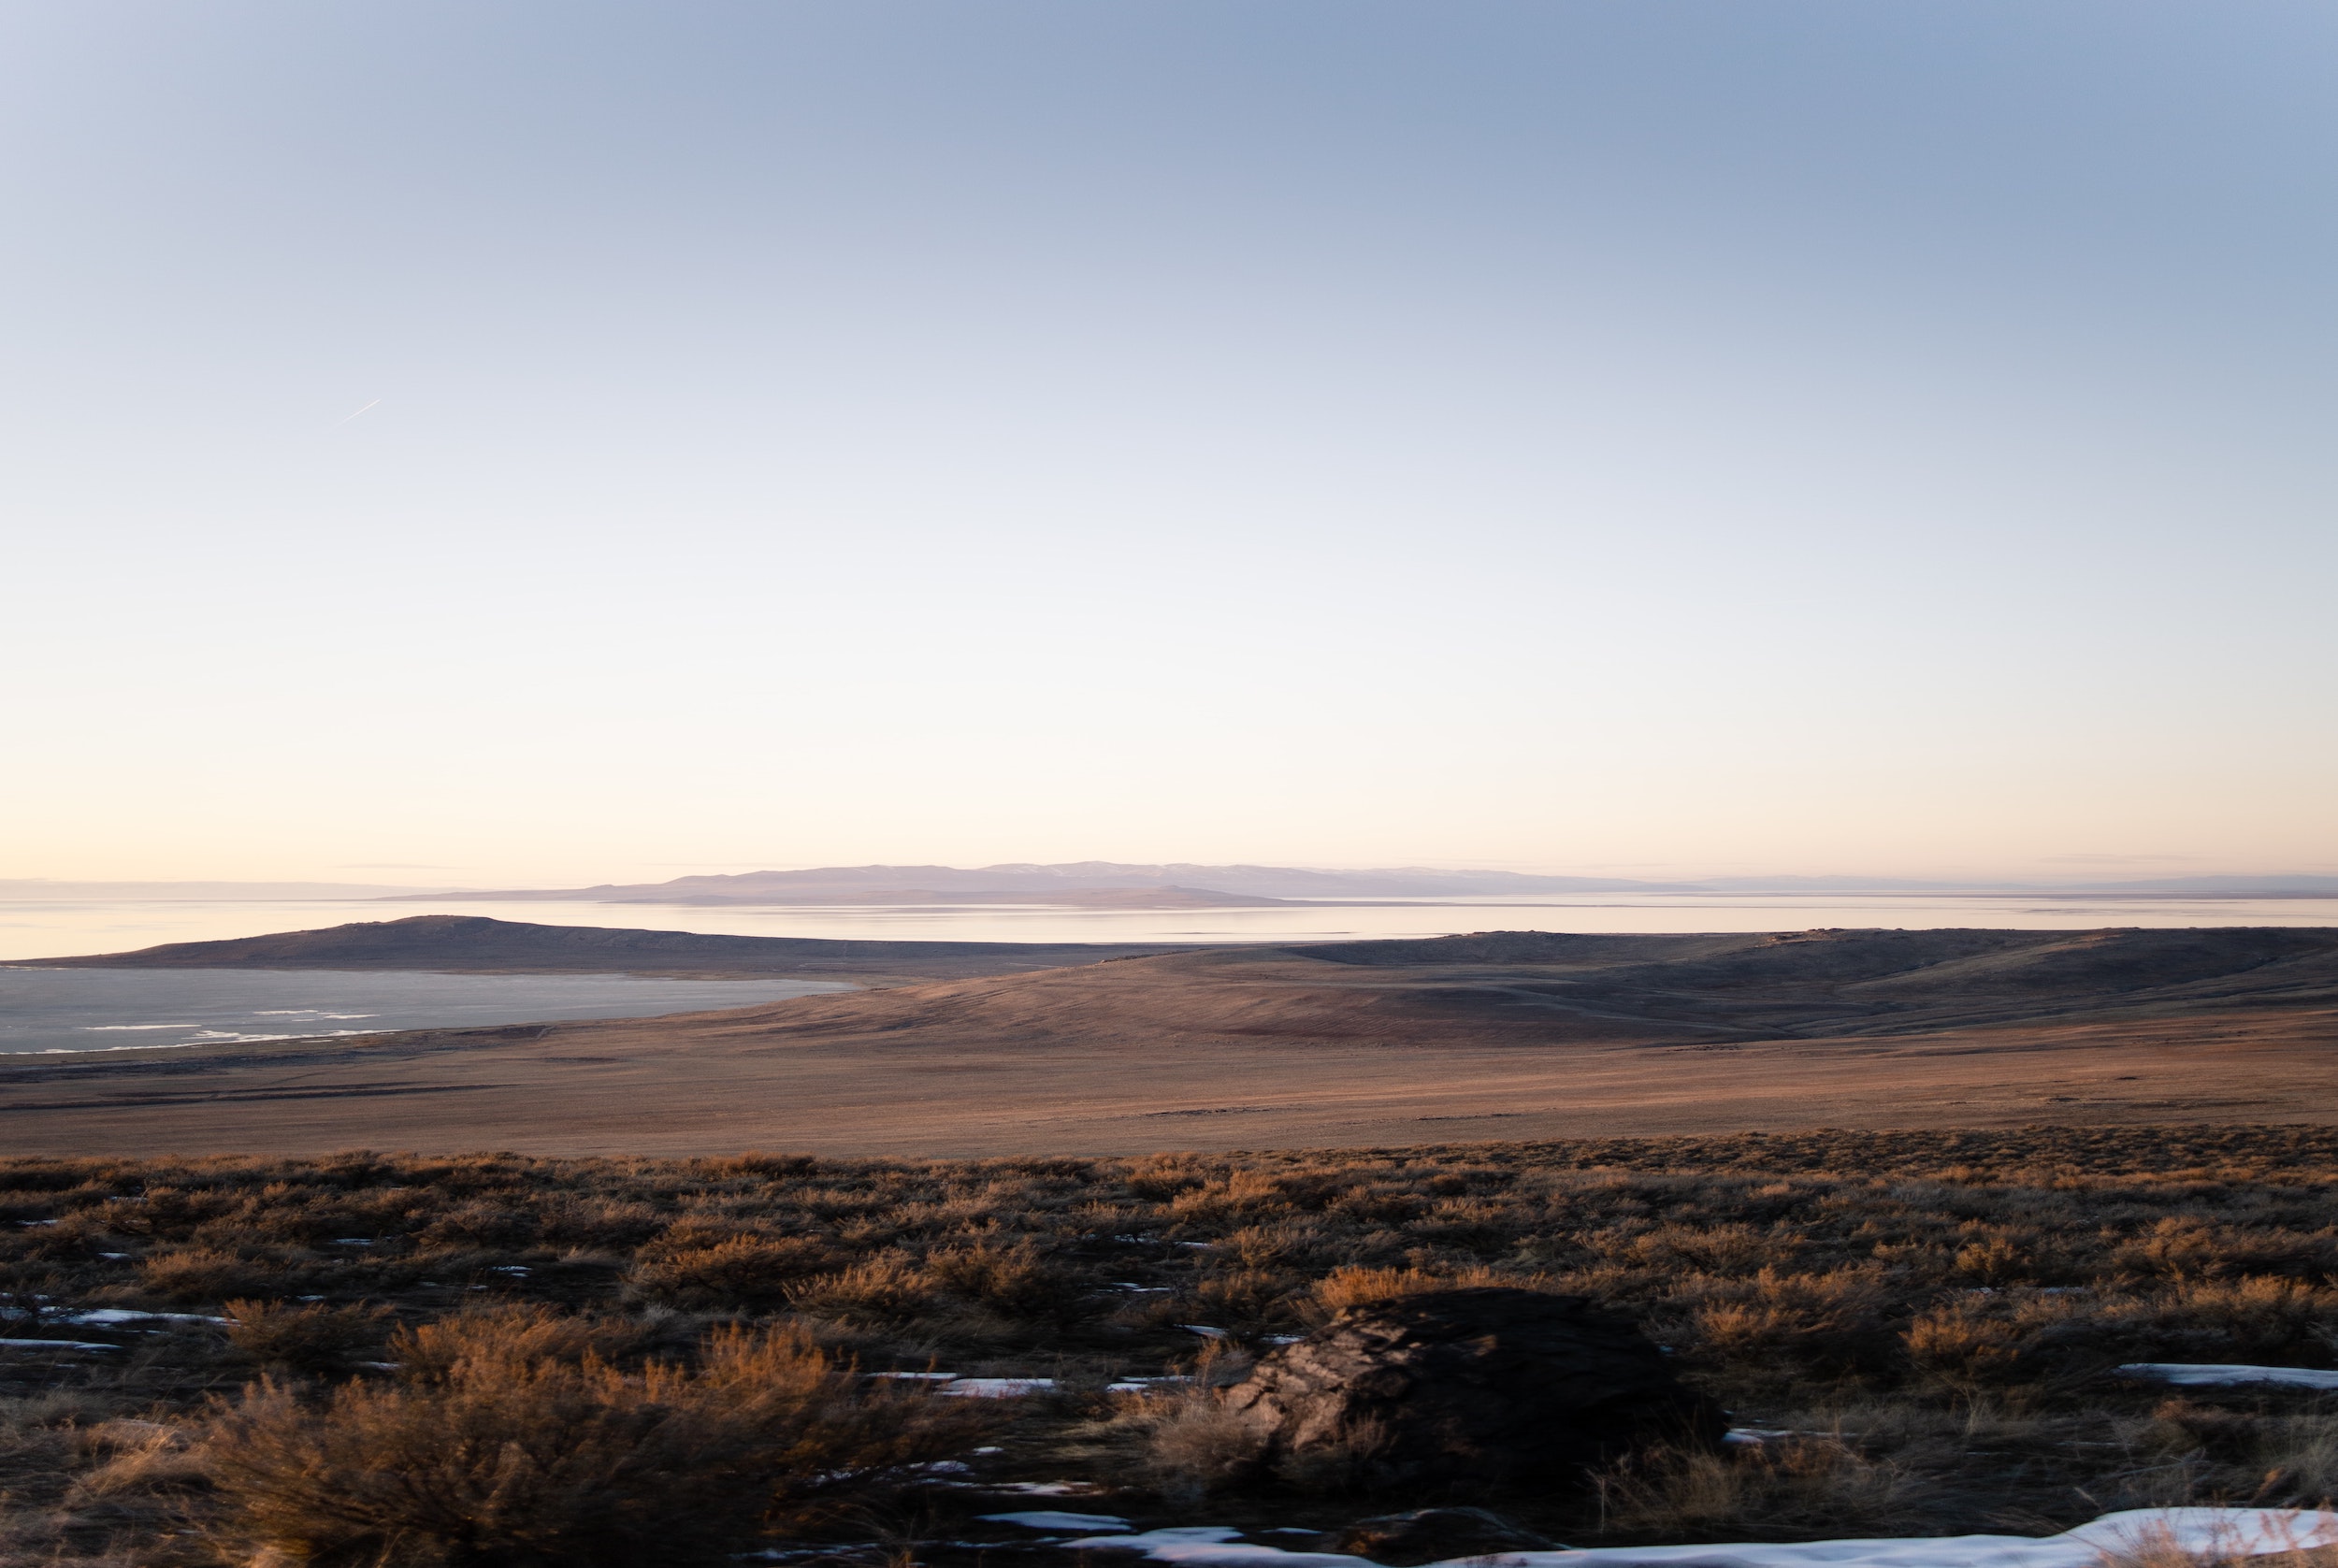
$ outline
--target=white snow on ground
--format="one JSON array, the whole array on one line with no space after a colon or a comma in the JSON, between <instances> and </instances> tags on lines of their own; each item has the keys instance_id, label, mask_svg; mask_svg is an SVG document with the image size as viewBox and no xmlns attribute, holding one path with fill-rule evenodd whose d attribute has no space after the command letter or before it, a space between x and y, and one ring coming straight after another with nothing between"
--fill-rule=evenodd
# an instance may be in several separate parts
<instances>
[{"instance_id":1,"label":"white snow on ground","mask_svg":"<svg viewBox=\"0 0 2338 1568\"><path fill-rule=\"evenodd\" d=\"M2042 1538L1998 1535L1857 1539L1793 1544L1720 1544L1521 1552L1456 1560L1432 1568L2100 1568L2106 1555L2172 1544L2190 1551L2239 1558L2338 1545L2338 1514L2321 1511L2203 1507L2134 1510L2111 1514L2060 1534ZM1357 1568L1367 1560L1343 1554L1298 1552L1239 1543L1240 1531L1222 1527L1189 1527L1126 1534L1100 1534L1061 1543L1071 1548L1139 1550L1150 1560L1203 1568Z\"/></svg>"},{"instance_id":2,"label":"white snow on ground","mask_svg":"<svg viewBox=\"0 0 2338 1568\"><path fill-rule=\"evenodd\" d=\"M1055 1389L1056 1380L1044 1377L971 1377L954 1374L931 1372L888 1372L869 1374L874 1378L928 1382L937 1385L936 1393L954 1396L995 1398L1022 1396ZM1184 1376L1132 1377L1107 1385L1105 1392L1124 1394L1147 1392L1162 1387L1181 1385L1191 1381Z\"/></svg>"},{"instance_id":3,"label":"white snow on ground","mask_svg":"<svg viewBox=\"0 0 2338 1568\"><path fill-rule=\"evenodd\" d=\"M66 1349L87 1351L112 1350L120 1347L109 1344L32 1338L0 1338L0 1348L38 1348L57 1350Z\"/></svg>"},{"instance_id":4,"label":"white snow on ground","mask_svg":"<svg viewBox=\"0 0 2338 1568\"><path fill-rule=\"evenodd\" d=\"M1239 1543L1240 1531L1231 1527L1170 1527L1131 1535L1093 1535L1059 1544L1072 1549L1110 1547L1140 1550L1152 1561L1222 1568L1254 1564L1274 1568L1368 1568L1367 1560L1345 1554L1287 1551L1277 1547Z\"/></svg>"},{"instance_id":5,"label":"white snow on ground","mask_svg":"<svg viewBox=\"0 0 2338 1568\"><path fill-rule=\"evenodd\" d=\"M65 1316L61 1321L79 1326L109 1326L167 1322L187 1322L231 1326L236 1320L227 1317L193 1314L150 1312L125 1309L94 1309Z\"/></svg>"},{"instance_id":6,"label":"white snow on ground","mask_svg":"<svg viewBox=\"0 0 2338 1568\"><path fill-rule=\"evenodd\" d=\"M1029 1529L1044 1531L1126 1531L1132 1527L1121 1517L1051 1510L1029 1510L979 1516L983 1520L1014 1524Z\"/></svg>"},{"instance_id":7,"label":"white snow on ground","mask_svg":"<svg viewBox=\"0 0 2338 1568\"><path fill-rule=\"evenodd\" d=\"M940 1385L936 1390L940 1395L961 1397L994 1398L1015 1397L1050 1390L1055 1387L1054 1379L1046 1378L993 1378L958 1377Z\"/></svg>"},{"instance_id":8,"label":"white snow on ground","mask_svg":"<svg viewBox=\"0 0 2338 1568\"><path fill-rule=\"evenodd\" d=\"M2132 1363L2120 1366L2116 1371L2129 1376L2156 1380L2178 1387L2276 1384L2321 1389L2338 1389L2338 1371L2238 1364L2195 1363Z\"/></svg>"}]
</instances>

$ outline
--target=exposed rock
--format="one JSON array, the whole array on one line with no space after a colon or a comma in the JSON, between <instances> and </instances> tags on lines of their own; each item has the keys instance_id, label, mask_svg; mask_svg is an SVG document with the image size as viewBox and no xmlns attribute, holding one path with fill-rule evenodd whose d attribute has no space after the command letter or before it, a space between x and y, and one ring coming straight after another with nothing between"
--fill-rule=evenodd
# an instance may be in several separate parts
<instances>
[{"instance_id":1,"label":"exposed rock","mask_svg":"<svg viewBox=\"0 0 2338 1568\"><path fill-rule=\"evenodd\" d=\"M1227 1395L1227 1406L1263 1441L1267 1462L1294 1483L1422 1489L1449 1495L1478 1495L1510 1484L1578 1484L1587 1468L1655 1442L1717 1448L1726 1427L1716 1403L1681 1386L1661 1352L1629 1321L1585 1299L1508 1287L1471 1287L1395 1298L1349 1308L1304 1340L1273 1353Z\"/></svg>"},{"instance_id":2,"label":"exposed rock","mask_svg":"<svg viewBox=\"0 0 2338 1568\"><path fill-rule=\"evenodd\" d=\"M1483 1509L1469 1507L1436 1507L1360 1519L1335 1534L1328 1549L1358 1556L1393 1568L1409 1568L1462 1557L1484 1556L1499 1552L1554 1549L1555 1544Z\"/></svg>"}]
</instances>

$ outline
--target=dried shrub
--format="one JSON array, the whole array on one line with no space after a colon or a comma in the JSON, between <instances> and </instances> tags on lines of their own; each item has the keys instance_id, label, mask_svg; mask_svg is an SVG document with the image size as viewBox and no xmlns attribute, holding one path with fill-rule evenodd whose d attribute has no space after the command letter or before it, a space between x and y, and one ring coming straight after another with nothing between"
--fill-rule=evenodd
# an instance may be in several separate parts
<instances>
[{"instance_id":1,"label":"dried shrub","mask_svg":"<svg viewBox=\"0 0 2338 1568\"><path fill-rule=\"evenodd\" d=\"M1673 1223L1624 1239L1622 1251L1632 1260L1650 1267L1719 1274L1745 1273L1773 1267L1801 1248L1802 1239L1740 1222L1701 1226Z\"/></svg>"},{"instance_id":2,"label":"dried shrub","mask_svg":"<svg viewBox=\"0 0 2338 1568\"><path fill-rule=\"evenodd\" d=\"M1696 1308L1691 1318L1700 1356L1736 1380L1759 1384L1804 1373L1840 1374L1879 1361L1892 1343L1883 1316L1891 1296L1880 1271L1846 1268L1821 1274L1788 1274L1765 1267L1748 1282L1713 1287L1710 1293L1725 1298Z\"/></svg>"},{"instance_id":3,"label":"dried shrub","mask_svg":"<svg viewBox=\"0 0 2338 1568\"><path fill-rule=\"evenodd\" d=\"M282 1272L224 1251L198 1248L156 1253L145 1259L140 1271L146 1289L155 1296L182 1305L216 1303L234 1297L256 1297L281 1283Z\"/></svg>"},{"instance_id":4,"label":"dried shrub","mask_svg":"<svg viewBox=\"0 0 2338 1568\"><path fill-rule=\"evenodd\" d=\"M2117 1351L2122 1359L2221 1361L2269 1364L2328 1365L2331 1359L2331 1338L2338 1327L2338 1291L2281 1277L2185 1281L2146 1296L2110 1299L2097 1306L2087 1336Z\"/></svg>"},{"instance_id":5,"label":"dried shrub","mask_svg":"<svg viewBox=\"0 0 2338 1568\"><path fill-rule=\"evenodd\" d=\"M2331 1568L2338 1563L2338 1548L2320 1546L2280 1552L2259 1552L2253 1549L2259 1543L2243 1541L2237 1534L2187 1543L2165 1521L2153 1520L2128 1531L2118 1544L2100 1552L2100 1568Z\"/></svg>"},{"instance_id":6,"label":"dried shrub","mask_svg":"<svg viewBox=\"0 0 2338 1568\"><path fill-rule=\"evenodd\" d=\"M1815 1437L1783 1439L1716 1453L1662 1446L1622 1460L1594 1476L1606 1531L1655 1539L1796 1538L1814 1533L1879 1535L1916 1530L1926 1524L1925 1489L1917 1478L1893 1462L1869 1460L1840 1440Z\"/></svg>"},{"instance_id":7,"label":"dried shrub","mask_svg":"<svg viewBox=\"0 0 2338 1568\"><path fill-rule=\"evenodd\" d=\"M1240 1269L1205 1274L1192 1285L1191 1296L1194 1309L1205 1321L1249 1333L1292 1319L1306 1287L1304 1276L1264 1269Z\"/></svg>"},{"instance_id":8,"label":"dried shrub","mask_svg":"<svg viewBox=\"0 0 2338 1568\"><path fill-rule=\"evenodd\" d=\"M1961 1273L1984 1287L1997 1287L2036 1280L2040 1265L2034 1246L2026 1246L2004 1235L1990 1235L1968 1243L1955 1253L1952 1265Z\"/></svg>"},{"instance_id":9,"label":"dried shrub","mask_svg":"<svg viewBox=\"0 0 2338 1568\"><path fill-rule=\"evenodd\" d=\"M614 1365L696 1347L698 1337L694 1332L677 1343L671 1331L676 1325L655 1311L639 1317L563 1315L541 1306L512 1304L475 1308L456 1316L397 1330L386 1349L387 1359L411 1378L446 1381L458 1364L480 1358L483 1346L492 1346L494 1355L514 1364L553 1360L579 1362L591 1359Z\"/></svg>"},{"instance_id":10,"label":"dried shrub","mask_svg":"<svg viewBox=\"0 0 2338 1568\"><path fill-rule=\"evenodd\" d=\"M345 1371L352 1361L375 1352L386 1334L387 1310L376 1307L235 1300L225 1302L225 1314L235 1321L225 1331L232 1349L244 1360L264 1369L301 1375L317 1375Z\"/></svg>"},{"instance_id":11,"label":"dried shrub","mask_svg":"<svg viewBox=\"0 0 2338 1568\"><path fill-rule=\"evenodd\" d=\"M430 1326L427 1345L401 1345L406 1369L396 1382L343 1385L322 1406L305 1405L284 1388L265 1382L217 1411L203 1450L205 1468L231 1511L226 1532L243 1544L306 1563L411 1568L618 1568L651 1561L685 1567L726 1561L761 1533L797 1529L912 1465L958 1453L983 1431L985 1412L904 1389L872 1387L793 1330L721 1331L710 1340L693 1368L658 1360L628 1372L588 1351L578 1360L544 1352L558 1340L552 1324L515 1342L501 1331L512 1321L485 1316Z\"/></svg>"},{"instance_id":12,"label":"dried shrub","mask_svg":"<svg viewBox=\"0 0 2338 1568\"><path fill-rule=\"evenodd\" d=\"M1283 1454L1273 1464L1275 1479L1295 1490L1317 1495L1339 1495L1365 1490L1378 1469L1374 1462L1389 1446L1390 1435L1379 1421L1368 1418L1347 1422L1332 1432L1309 1442L1303 1449Z\"/></svg>"},{"instance_id":13,"label":"dried shrub","mask_svg":"<svg viewBox=\"0 0 2338 1568\"><path fill-rule=\"evenodd\" d=\"M621 1248L631 1251L657 1233L663 1221L656 1209L643 1202L626 1201L598 1200L557 1192L546 1196L538 1205L541 1242L550 1245L578 1248Z\"/></svg>"},{"instance_id":14,"label":"dried shrub","mask_svg":"<svg viewBox=\"0 0 2338 1568\"><path fill-rule=\"evenodd\" d=\"M734 1236L709 1245L645 1250L627 1276L627 1283L643 1299L697 1310L766 1310L783 1303L790 1287L810 1276L836 1268L844 1259L826 1244L812 1238Z\"/></svg>"},{"instance_id":15,"label":"dried shrub","mask_svg":"<svg viewBox=\"0 0 2338 1568\"><path fill-rule=\"evenodd\" d=\"M2181 1397L2163 1401L2134 1435L2143 1449L2168 1459L2193 1461L2212 1489L2254 1503L2325 1507L2338 1492L2338 1412L2319 1410L2282 1415L2228 1408Z\"/></svg>"},{"instance_id":16,"label":"dried shrub","mask_svg":"<svg viewBox=\"0 0 2338 1568\"><path fill-rule=\"evenodd\" d=\"M1346 1308L1374 1302L1439 1290L1483 1286L1503 1286L1531 1289L1543 1287L1548 1282L1546 1275L1519 1275L1480 1265L1436 1271L1416 1268L1381 1268L1352 1266L1336 1269L1317 1283L1298 1308L1300 1316L1308 1322L1324 1323Z\"/></svg>"},{"instance_id":17,"label":"dried shrub","mask_svg":"<svg viewBox=\"0 0 2338 1568\"><path fill-rule=\"evenodd\" d=\"M504 1248L523 1246L536 1240L540 1228L537 1216L522 1206L475 1199L440 1215L417 1233L416 1241L425 1246L456 1248Z\"/></svg>"},{"instance_id":18,"label":"dried shrub","mask_svg":"<svg viewBox=\"0 0 2338 1568\"><path fill-rule=\"evenodd\" d=\"M1128 1403L1128 1417L1145 1431L1144 1462L1151 1479L1166 1497L1189 1503L1205 1494L1248 1484L1259 1477L1265 1446L1265 1436L1225 1406L1219 1389L1204 1385L1170 1392L1139 1396Z\"/></svg>"},{"instance_id":19,"label":"dried shrub","mask_svg":"<svg viewBox=\"0 0 2338 1568\"><path fill-rule=\"evenodd\" d=\"M1978 1310L1968 1303L1956 1302L1932 1308L1913 1318L1903 1336L1910 1361L1922 1379L1966 1397L2019 1381L2026 1372L2030 1337L2008 1318Z\"/></svg>"},{"instance_id":20,"label":"dried shrub","mask_svg":"<svg viewBox=\"0 0 2338 1568\"><path fill-rule=\"evenodd\" d=\"M143 1419L118 1419L100 1422L82 1434L82 1445L101 1461L76 1480L74 1490L78 1501L177 1489L200 1484L205 1477L202 1462L184 1431L177 1427Z\"/></svg>"},{"instance_id":21,"label":"dried shrub","mask_svg":"<svg viewBox=\"0 0 2338 1568\"><path fill-rule=\"evenodd\" d=\"M881 1329L909 1325L931 1312L935 1303L933 1282L920 1268L900 1258L885 1256L855 1267L817 1276L787 1290L787 1302L797 1311L859 1327Z\"/></svg>"},{"instance_id":22,"label":"dried shrub","mask_svg":"<svg viewBox=\"0 0 2338 1568\"><path fill-rule=\"evenodd\" d=\"M926 1257L924 1274L943 1290L1012 1316L1060 1319L1075 1314L1084 1289L1077 1276L1044 1259L1027 1239L1011 1247L977 1246L938 1250Z\"/></svg>"}]
</instances>

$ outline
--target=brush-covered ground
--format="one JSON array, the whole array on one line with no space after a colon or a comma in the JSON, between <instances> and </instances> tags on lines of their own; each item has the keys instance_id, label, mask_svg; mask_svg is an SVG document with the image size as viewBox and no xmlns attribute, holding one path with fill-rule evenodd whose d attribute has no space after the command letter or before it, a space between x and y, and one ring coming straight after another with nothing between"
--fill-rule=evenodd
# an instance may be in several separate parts
<instances>
[{"instance_id":1,"label":"brush-covered ground","mask_svg":"<svg viewBox=\"0 0 2338 1568\"><path fill-rule=\"evenodd\" d=\"M553 1565L718 1562L753 1549L789 1559L953 1563L1050 1552L1049 1534L980 1516L1047 1508L1162 1525L1234 1525L1259 1544L1306 1548L1358 1518L1434 1500L1351 1494L1336 1463L1263 1472L1212 1395L1255 1358L1355 1301L1453 1283L1511 1283L1595 1297L1631 1315L1762 1441L1710 1455L1649 1455L1567 1489L1471 1500L1569 1545L2058 1530L2114 1509L2186 1502L2319 1504L2338 1489L2338 1397L2264 1387L2172 1391L2118 1375L2121 1363L2184 1360L2338 1368L2338 1129L2196 1126L1777 1135L1118 1158L910 1161L758 1155L696 1160L402 1158L0 1160L0 1560L61 1564ZM890 1371L1053 1380L1018 1398L958 1398Z\"/></svg>"}]
</instances>

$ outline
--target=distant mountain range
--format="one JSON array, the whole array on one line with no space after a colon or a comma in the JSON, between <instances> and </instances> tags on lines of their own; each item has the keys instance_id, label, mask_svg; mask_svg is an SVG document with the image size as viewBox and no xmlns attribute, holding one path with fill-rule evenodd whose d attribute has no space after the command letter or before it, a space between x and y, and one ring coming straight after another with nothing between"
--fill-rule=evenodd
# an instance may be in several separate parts
<instances>
[{"instance_id":1,"label":"distant mountain range","mask_svg":"<svg viewBox=\"0 0 2338 1568\"><path fill-rule=\"evenodd\" d=\"M1163 908L1270 902L1288 899L1337 899L1609 891L1657 891L1669 885L1636 881L1413 869L1336 871L1247 865L1133 864L1093 861L1053 865L1014 863L974 869L935 866L873 866L681 877L658 884L600 885L584 888L484 891L455 896L480 899L723 904L754 903L1041 902L1126 907L1139 899Z\"/></svg>"},{"instance_id":2,"label":"distant mountain range","mask_svg":"<svg viewBox=\"0 0 2338 1568\"><path fill-rule=\"evenodd\" d=\"M1738 877L1673 882L1410 868L1334 870L1249 865L1135 864L1093 861L1047 865L1014 863L979 868L871 866L687 876L652 884L607 884L567 889L511 889L400 895L402 899L709 905L1039 903L1113 908L1191 908L1270 903L1286 899L1350 901L1549 894L1907 893L2030 893L2068 897L2338 898L2338 876L2206 876L2129 882L2049 885L1964 883L1864 877Z\"/></svg>"}]
</instances>

